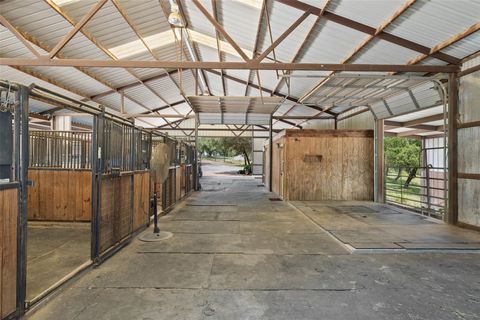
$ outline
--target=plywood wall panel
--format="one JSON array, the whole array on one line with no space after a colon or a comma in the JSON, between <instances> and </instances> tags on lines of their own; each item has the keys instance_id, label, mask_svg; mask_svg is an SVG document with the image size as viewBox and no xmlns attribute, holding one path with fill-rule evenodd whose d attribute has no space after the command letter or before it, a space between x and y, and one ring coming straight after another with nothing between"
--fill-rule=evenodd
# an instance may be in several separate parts
<instances>
[{"instance_id":1,"label":"plywood wall panel","mask_svg":"<svg viewBox=\"0 0 480 320\"><path fill-rule=\"evenodd\" d=\"M284 166L285 176L284 183L284 199L289 200L373 200L373 132L361 130L288 130L282 138L285 161ZM275 151L276 145L280 140L274 143L273 167L273 191L279 194L280 173L279 175L280 154Z\"/></svg>"},{"instance_id":2,"label":"plywood wall panel","mask_svg":"<svg viewBox=\"0 0 480 320\"><path fill-rule=\"evenodd\" d=\"M33 186L29 187L28 200L29 216L29 220L56 221L67 221L72 222L87 221L91 221L91 207L92 177L90 171L52 170L36 170L30 169L28 174L29 180L33 181Z\"/></svg>"},{"instance_id":3,"label":"plywood wall panel","mask_svg":"<svg viewBox=\"0 0 480 320\"><path fill-rule=\"evenodd\" d=\"M17 220L18 210L17 197L18 189L14 189L0 190L0 246L0 293L0 312L1 318L5 317L15 311L16 307L16 280L17 258Z\"/></svg>"},{"instance_id":4,"label":"plywood wall panel","mask_svg":"<svg viewBox=\"0 0 480 320\"><path fill-rule=\"evenodd\" d=\"M175 171L175 193L175 197L176 201L180 200L181 196L181 185L182 175L182 171L180 167L177 167Z\"/></svg>"},{"instance_id":5,"label":"plywood wall panel","mask_svg":"<svg viewBox=\"0 0 480 320\"><path fill-rule=\"evenodd\" d=\"M150 199L150 172L145 172L143 173L135 173L134 178L134 209L133 230L137 230L147 225L149 221Z\"/></svg>"}]
</instances>

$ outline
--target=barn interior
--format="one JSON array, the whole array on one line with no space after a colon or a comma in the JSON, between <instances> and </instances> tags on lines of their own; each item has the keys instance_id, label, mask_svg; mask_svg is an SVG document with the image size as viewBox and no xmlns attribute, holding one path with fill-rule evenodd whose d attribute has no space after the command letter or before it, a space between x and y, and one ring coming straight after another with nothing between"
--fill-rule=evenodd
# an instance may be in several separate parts
<instances>
[{"instance_id":1,"label":"barn interior","mask_svg":"<svg viewBox=\"0 0 480 320\"><path fill-rule=\"evenodd\" d=\"M480 20L479 1L405 0L378 1L329 0L313 1L301 0L5 0L0 2L0 142L5 146L0 149L0 319L168 319L317 319L321 313L328 318L356 319L455 318L473 319L480 311L478 302L480 237ZM249 139L252 175L243 175L227 163L205 160L198 141L203 138ZM415 146L417 163L395 162L395 143ZM170 235L161 241L145 241L145 235L159 235L157 224ZM417 294L426 299L421 306Z\"/></svg>"}]
</instances>

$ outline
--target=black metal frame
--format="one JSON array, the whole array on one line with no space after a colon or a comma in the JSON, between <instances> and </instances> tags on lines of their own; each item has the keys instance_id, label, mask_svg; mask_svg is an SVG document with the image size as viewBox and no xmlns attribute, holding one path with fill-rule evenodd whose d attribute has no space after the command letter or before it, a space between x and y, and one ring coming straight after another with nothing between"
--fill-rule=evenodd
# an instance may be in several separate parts
<instances>
[{"instance_id":1,"label":"black metal frame","mask_svg":"<svg viewBox=\"0 0 480 320\"><path fill-rule=\"evenodd\" d=\"M17 189L17 236L16 243L17 247L16 256L16 310L11 314L6 317L6 319L13 319L21 317L25 311L26 283L26 240L27 228L28 206L28 168L29 140L28 135L29 107L28 103L30 88L22 85L0 82L0 86L15 91L16 102L14 111L13 144L12 162L13 170L10 182L0 184L0 190L13 189Z\"/></svg>"}]
</instances>

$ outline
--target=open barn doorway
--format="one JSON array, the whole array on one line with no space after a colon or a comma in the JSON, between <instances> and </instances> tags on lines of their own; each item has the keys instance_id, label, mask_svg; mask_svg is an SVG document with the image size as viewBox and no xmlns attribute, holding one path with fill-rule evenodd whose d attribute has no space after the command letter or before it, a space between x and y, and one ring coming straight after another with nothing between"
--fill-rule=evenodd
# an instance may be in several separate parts
<instances>
[{"instance_id":1,"label":"open barn doorway","mask_svg":"<svg viewBox=\"0 0 480 320\"><path fill-rule=\"evenodd\" d=\"M429 217L444 220L448 202L447 185L447 175L448 171L447 154L448 143L445 128L447 121L444 114L444 106L438 106L433 108L415 112L385 120L385 139L384 143L385 161L385 191L387 203L402 207Z\"/></svg>"},{"instance_id":2,"label":"open barn doorway","mask_svg":"<svg viewBox=\"0 0 480 320\"><path fill-rule=\"evenodd\" d=\"M82 268L91 262L92 180L92 133L93 115L60 110L47 102L36 99L34 95L30 97L29 150L29 169L28 178L32 182L29 188L28 197L27 246L26 255L26 301L29 306L39 300Z\"/></svg>"}]
</instances>

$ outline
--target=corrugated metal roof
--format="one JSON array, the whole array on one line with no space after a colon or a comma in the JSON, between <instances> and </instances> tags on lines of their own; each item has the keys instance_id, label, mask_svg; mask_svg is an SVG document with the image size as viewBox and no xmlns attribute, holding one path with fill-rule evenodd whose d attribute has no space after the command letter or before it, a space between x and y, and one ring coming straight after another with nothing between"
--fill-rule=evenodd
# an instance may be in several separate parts
<instances>
[{"instance_id":1,"label":"corrugated metal roof","mask_svg":"<svg viewBox=\"0 0 480 320\"><path fill-rule=\"evenodd\" d=\"M162 9L162 4L169 8L168 1L146 0L139 1L117 0L120 6L128 16L139 34L153 51L153 57L110 0L83 28L102 48L79 31L61 51L59 57L86 59L110 59L107 50L116 57L134 60L177 60L179 50L172 30ZM405 81L388 90L378 88L393 85L396 80L369 79L337 79L333 78L304 101L319 106L328 106L332 112L350 114L352 106L371 104L376 116L390 117L388 110L380 99L384 99L395 115L417 110L416 103L423 109L439 103L440 97L431 84L419 85L418 81ZM431 48L479 22L480 2L472 0L447 1L433 0L418 0L389 26L384 31ZM271 0L266 1L273 40L270 36L265 19L260 17L263 0L217 0L217 16L226 31L249 56L254 48L258 30L260 29L259 52L265 49L287 29L304 12L285 4ZM33 71L44 79L55 81L84 96L94 96L162 74L164 69L64 68L33 67L24 69ZM15 27L33 37L48 48L53 48L73 26L45 1L32 0L12 1L0 1L0 11ZM321 18L299 55L299 62L313 62L338 63L347 57L369 35L326 19ZM126 95L151 109L166 105L158 95L171 104L184 100L179 91L180 82L185 95L195 95L195 80L191 70L184 70L182 74L172 74L173 82L168 76L152 80L147 83L157 94L142 85L130 86L126 91ZM331 0L327 9L340 16L377 28L404 4L404 0L376 1ZM180 4L184 11L190 36L194 43L201 61L218 61L216 30L191 1L181 0ZM390 64L404 64L421 54L384 40L374 39L350 61L355 63ZM302 97L320 82L322 78L290 78L291 88L278 78L276 72L261 70L260 77L262 87L272 90L281 82L280 92L291 97ZM275 49L276 58L284 62L291 62L318 17L312 14ZM33 57L32 53L5 28L0 26L0 56L5 57ZM243 97L248 80L258 83L255 73L249 80L250 70L226 70L226 95ZM440 51L461 59L472 54L480 48L480 31ZM93 0L69 1L53 0L73 21L79 21L97 1ZM0 67L1 77L24 83L34 82L78 98L84 98L12 68ZM286 100L275 114L312 115L318 112L305 106L294 106ZM223 95L222 81L219 75L205 70L206 78L214 95ZM224 61L243 61L231 45L222 38L220 45ZM115 93L97 99L112 109L119 109L120 95ZM164 112L186 114L192 110L186 102L161 111ZM133 112L145 112L144 108L126 97L126 108ZM429 65L446 65L444 61L428 57L418 63ZM304 0L313 6L323 8L326 0ZM211 0L200 0L201 4L213 15ZM329 72L296 72L292 75L309 74L329 75ZM259 90L250 87L250 96L260 96ZM364 113L351 119L367 119L370 113ZM412 98L405 88L410 88L416 101ZM142 119L155 124L158 119ZM469 66L477 63L475 59L464 65ZM278 122L276 128L290 125ZM347 119L348 125L355 125L354 120ZM35 47L42 55L48 52ZM183 59L192 60L188 53ZM263 91L264 96L271 95Z\"/></svg>"},{"instance_id":2,"label":"corrugated metal roof","mask_svg":"<svg viewBox=\"0 0 480 320\"><path fill-rule=\"evenodd\" d=\"M386 1L370 0L355 1L349 0L332 0L327 8L328 11L331 11L337 14L364 24L375 28L379 27L383 22L393 15L393 13L405 3L405 0L390 0Z\"/></svg>"},{"instance_id":3,"label":"corrugated metal roof","mask_svg":"<svg viewBox=\"0 0 480 320\"><path fill-rule=\"evenodd\" d=\"M478 51L480 47L480 31L478 31L461 40L442 50L444 53L452 55L458 58L466 57L471 55Z\"/></svg>"},{"instance_id":4,"label":"corrugated metal roof","mask_svg":"<svg viewBox=\"0 0 480 320\"><path fill-rule=\"evenodd\" d=\"M309 49L300 60L299 62L312 63L321 61L327 63L338 63L350 53L356 46L358 44L365 39L366 35L363 33L347 27L322 19L319 24L310 40L308 41Z\"/></svg>"},{"instance_id":5,"label":"corrugated metal roof","mask_svg":"<svg viewBox=\"0 0 480 320\"><path fill-rule=\"evenodd\" d=\"M370 42L351 62L362 64L404 64L410 60L416 57L420 53L383 40L375 39Z\"/></svg>"},{"instance_id":6,"label":"corrugated metal roof","mask_svg":"<svg viewBox=\"0 0 480 320\"><path fill-rule=\"evenodd\" d=\"M443 1L435 0L437 1L419 0L408 10L394 21L386 30L397 36L405 38L428 47L432 47L445 40L461 32L479 21L480 13L480 2L471 0Z\"/></svg>"}]
</instances>

